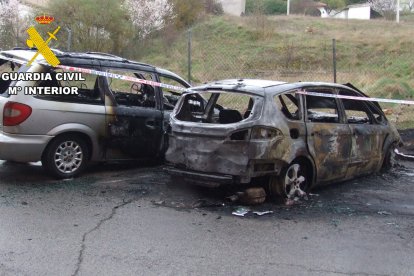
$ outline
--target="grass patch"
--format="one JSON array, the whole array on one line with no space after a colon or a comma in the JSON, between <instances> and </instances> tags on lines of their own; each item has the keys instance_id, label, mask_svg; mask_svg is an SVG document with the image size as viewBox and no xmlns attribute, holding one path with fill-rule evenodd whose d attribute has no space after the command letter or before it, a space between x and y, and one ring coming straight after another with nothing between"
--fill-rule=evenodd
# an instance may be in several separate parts
<instances>
[{"instance_id":1,"label":"grass patch","mask_svg":"<svg viewBox=\"0 0 414 276\"><path fill-rule=\"evenodd\" d=\"M237 17L224 16L218 17L209 17L192 27L192 83L198 84L214 80L229 78L260 78L287 81L333 81L332 39L336 39L337 47L337 78L340 83L351 82L370 96L400 99L414 98L414 48L411 41L414 36L414 15L403 15L400 24L383 20L351 20L329 19L301 16L273 16L260 18L255 16ZM162 36L153 39L139 53L138 59L176 72L183 76L187 76L187 32L182 32L171 43L166 43ZM407 123L400 121L402 126L412 125L407 117Z\"/></svg>"}]
</instances>

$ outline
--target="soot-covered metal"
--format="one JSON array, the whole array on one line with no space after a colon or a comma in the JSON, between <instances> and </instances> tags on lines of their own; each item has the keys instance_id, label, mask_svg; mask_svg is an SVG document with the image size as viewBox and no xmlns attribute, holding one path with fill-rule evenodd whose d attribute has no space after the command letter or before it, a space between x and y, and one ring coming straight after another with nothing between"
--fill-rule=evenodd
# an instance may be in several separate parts
<instances>
[{"instance_id":1,"label":"soot-covered metal","mask_svg":"<svg viewBox=\"0 0 414 276\"><path fill-rule=\"evenodd\" d=\"M183 176L188 182L214 187L225 184L246 184L254 182L264 183L271 193L288 197L302 195L313 186L346 180L357 176L375 172L388 165L394 149L400 142L398 132L387 120L379 105L369 102L331 98L324 98L300 94L295 92L304 91L365 97L362 93L348 86L328 83L285 83L255 80L226 80L194 88L195 92L182 97L171 117L171 131L166 159L172 166L168 169L172 174Z\"/></svg>"}]
</instances>

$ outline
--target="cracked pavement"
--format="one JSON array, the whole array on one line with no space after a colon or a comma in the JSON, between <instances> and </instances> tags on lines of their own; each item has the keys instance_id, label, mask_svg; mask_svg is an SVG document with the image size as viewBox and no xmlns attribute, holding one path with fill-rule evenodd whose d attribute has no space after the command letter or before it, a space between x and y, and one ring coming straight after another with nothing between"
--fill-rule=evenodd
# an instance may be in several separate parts
<instances>
[{"instance_id":1,"label":"cracked pavement","mask_svg":"<svg viewBox=\"0 0 414 276\"><path fill-rule=\"evenodd\" d=\"M18 164L0 161L0 275L230 275L414 275L414 164L407 162L390 173L365 177L315 190L309 200L292 206L268 202L250 209L261 211L272 210L272 214L258 216L250 213L243 219L230 214L237 206L223 201L233 191L228 189L213 190L185 185L179 181L172 182L160 167L150 167L116 164L93 166L80 178L63 181L54 180L46 176L39 164Z\"/></svg>"}]
</instances>

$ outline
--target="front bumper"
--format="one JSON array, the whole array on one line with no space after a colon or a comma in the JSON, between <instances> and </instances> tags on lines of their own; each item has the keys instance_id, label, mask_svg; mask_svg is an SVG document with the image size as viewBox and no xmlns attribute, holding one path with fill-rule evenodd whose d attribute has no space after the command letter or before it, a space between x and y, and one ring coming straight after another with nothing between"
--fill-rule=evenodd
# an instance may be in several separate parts
<instances>
[{"instance_id":1,"label":"front bumper","mask_svg":"<svg viewBox=\"0 0 414 276\"><path fill-rule=\"evenodd\" d=\"M41 160L42 153L53 136L39 135L27 135L11 134L0 131L0 160L5 160L19 162L33 162Z\"/></svg>"}]
</instances>

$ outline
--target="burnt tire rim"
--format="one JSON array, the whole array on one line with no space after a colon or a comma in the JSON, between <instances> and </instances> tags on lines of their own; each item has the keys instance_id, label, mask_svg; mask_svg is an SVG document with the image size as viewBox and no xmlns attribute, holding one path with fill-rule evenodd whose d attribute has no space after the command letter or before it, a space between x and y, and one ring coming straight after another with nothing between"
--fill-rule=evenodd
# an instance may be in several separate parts
<instances>
[{"instance_id":1,"label":"burnt tire rim","mask_svg":"<svg viewBox=\"0 0 414 276\"><path fill-rule=\"evenodd\" d=\"M287 198L291 199L297 196L302 197L306 195L305 188L306 190L306 175L304 172L304 167L299 164L295 163L295 164L290 165L286 172L283 184L284 184L284 188Z\"/></svg>"},{"instance_id":2,"label":"burnt tire rim","mask_svg":"<svg viewBox=\"0 0 414 276\"><path fill-rule=\"evenodd\" d=\"M79 169L83 161L84 154L81 146L77 142L73 141L65 141L58 146L55 152L54 157L54 163L56 167L61 173L68 174L72 173Z\"/></svg>"}]
</instances>

